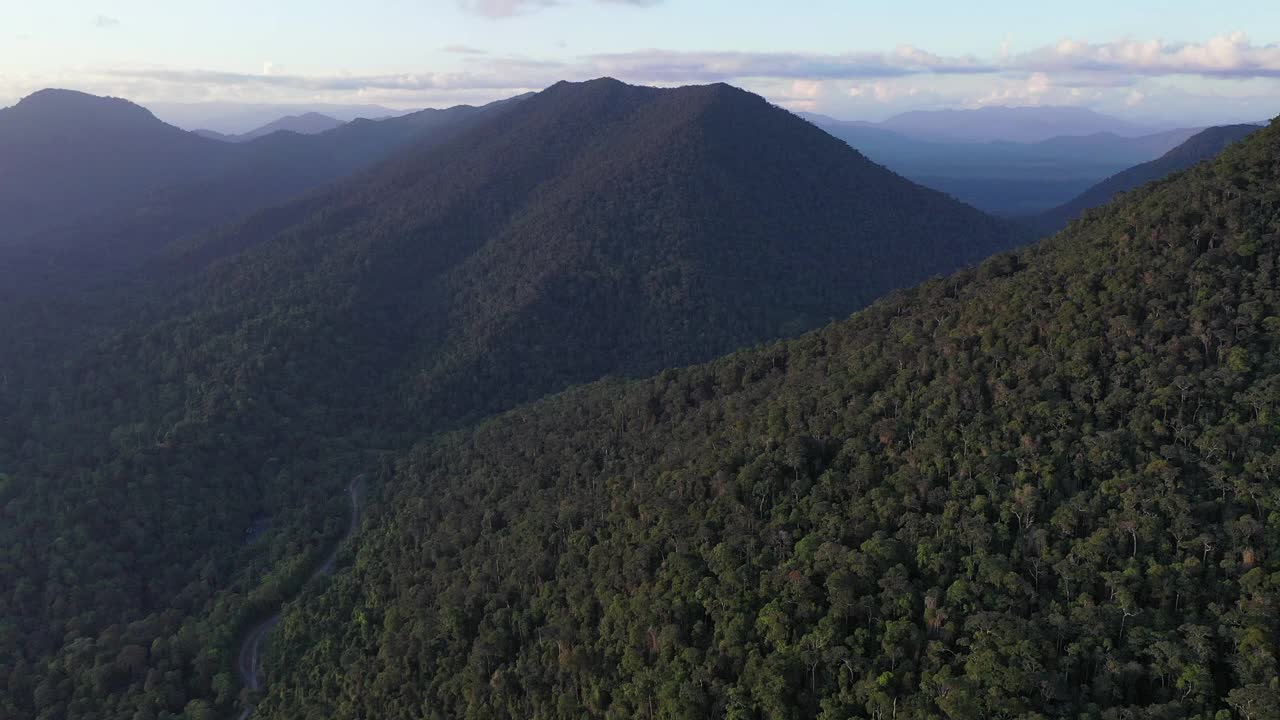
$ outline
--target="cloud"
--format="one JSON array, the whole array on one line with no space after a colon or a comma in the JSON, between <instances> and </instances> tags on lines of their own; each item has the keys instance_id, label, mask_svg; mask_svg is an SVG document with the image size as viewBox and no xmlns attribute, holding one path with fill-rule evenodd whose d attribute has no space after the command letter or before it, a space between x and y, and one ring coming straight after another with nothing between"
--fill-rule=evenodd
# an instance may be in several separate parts
<instances>
[{"instance_id":1,"label":"cloud","mask_svg":"<svg viewBox=\"0 0 1280 720\"><path fill-rule=\"evenodd\" d=\"M548 84L540 80L533 80L532 85L517 78L498 73L438 72L365 75L308 76L278 73L267 63L262 74L200 70L147 69L122 69L109 71L105 74L113 77L183 85L197 85L209 87L257 86L310 91L342 91L387 90L396 91L495 89L523 88Z\"/></svg>"},{"instance_id":2,"label":"cloud","mask_svg":"<svg viewBox=\"0 0 1280 720\"><path fill-rule=\"evenodd\" d=\"M1051 94L1056 88L1046 73L1036 72L1031 74L1024 80L1005 83L1000 87L991 88L986 94L969 104L978 106L999 105L1043 105L1047 98L1053 98L1054 104L1061 103L1062 99L1054 98ZM1068 93L1067 97L1073 97Z\"/></svg>"},{"instance_id":3,"label":"cloud","mask_svg":"<svg viewBox=\"0 0 1280 720\"><path fill-rule=\"evenodd\" d=\"M893 52L832 54L733 52L683 52L644 50L626 53L594 55L584 59L600 73L642 78L657 82L709 82L742 78L814 79L843 79L873 77L890 77L914 74L976 74L996 72L1000 67L967 56L947 58L927 53L910 46L904 46Z\"/></svg>"},{"instance_id":4,"label":"cloud","mask_svg":"<svg viewBox=\"0 0 1280 720\"><path fill-rule=\"evenodd\" d=\"M876 82L899 78L968 76L985 79L990 94L976 102L1020 101L1033 103L1071 89L1130 88L1144 78L1193 75L1214 78L1280 78L1280 45L1252 45L1241 32L1196 44L1168 44L1157 41L1126 41L1089 44L1071 41L1002 59L967 55L943 56L907 44L889 52L829 54L796 52L745 52L644 50L588 55L566 60L491 56L479 49L457 44L443 49L447 52L478 56L465 62L465 70L365 75L301 75L285 73L267 62L261 75L210 70L112 69L103 74L175 84L201 84L209 86L262 86L314 91L390 91L483 89L544 87L562 79L579 80L608 75L636 83L667 84L719 82L789 82L782 94L800 101L822 82L845 81L867 98L893 99L903 91L877 90Z\"/></svg>"},{"instance_id":5,"label":"cloud","mask_svg":"<svg viewBox=\"0 0 1280 720\"><path fill-rule=\"evenodd\" d=\"M556 0L459 0L460 7L466 12L492 18L510 17L530 8L539 8L551 6L557 4Z\"/></svg>"},{"instance_id":6,"label":"cloud","mask_svg":"<svg viewBox=\"0 0 1280 720\"><path fill-rule=\"evenodd\" d=\"M1280 77L1280 44L1254 45L1245 33L1238 32L1214 37L1203 43L1168 43L1158 39L1141 41L1127 40L1104 43L1090 43L1064 39L1051 47L1040 49L1015 58L1012 64L1025 69L1048 71L1083 71L1105 73L1124 73L1147 76L1194 75L1213 77Z\"/></svg>"},{"instance_id":7,"label":"cloud","mask_svg":"<svg viewBox=\"0 0 1280 720\"><path fill-rule=\"evenodd\" d=\"M466 12L492 18L502 18L561 4L559 0L458 0L461 8ZM638 7L650 7L658 4L663 0L593 0L602 4L627 5Z\"/></svg>"},{"instance_id":8,"label":"cloud","mask_svg":"<svg viewBox=\"0 0 1280 720\"><path fill-rule=\"evenodd\" d=\"M93 24L96 28L103 29L112 29L120 25L120 21L116 18L100 14L93 18Z\"/></svg>"},{"instance_id":9,"label":"cloud","mask_svg":"<svg viewBox=\"0 0 1280 720\"><path fill-rule=\"evenodd\" d=\"M451 45L440 49L456 56L422 72L351 74L301 74L268 63L247 72L156 67L90 68L23 80L12 76L0 78L12 93L78 82L88 90L139 98L203 98L347 102L353 99L405 106L433 102L482 102L549 86L557 81L612 76L631 83L659 85L728 82L759 92L775 102L797 110L875 114L901 110L998 104L1076 104L1114 111L1153 114L1176 106L1179 117L1272 116L1280 95L1280 46L1252 43L1244 33L1230 33L1192 44L1129 39L1100 43L1065 40L1024 53L992 50L991 55L947 55L909 44L885 51L848 53L681 51L654 49L549 58L495 55L467 45ZM503 7L528 8L553 0L518 0ZM625 2L621 0L559 0L564 3Z\"/></svg>"}]
</instances>

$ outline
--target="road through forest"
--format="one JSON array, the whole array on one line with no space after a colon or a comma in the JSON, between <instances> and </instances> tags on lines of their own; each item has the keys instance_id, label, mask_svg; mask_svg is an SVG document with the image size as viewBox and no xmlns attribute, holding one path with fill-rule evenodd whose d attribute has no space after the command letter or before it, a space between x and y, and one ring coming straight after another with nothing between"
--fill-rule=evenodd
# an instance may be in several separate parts
<instances>
[{"instance_id":1,"label":"road through forest","mask_svg":"<svg viewBox=\"0 0 1280 720\"><path fill-rule=\"evenodd\" d=\"M266 638L281 618L283 608L248 631L239 646L237 661L237 669L244 687L254 691L262 689L261 662ZM348 487L348 493L351 504L350 524L346 532L323 563L315 570L310 579L331 573L335 564L338 552L354 533L359 521L361 478L357 477ZM253 712L253 707L247 707L239 716L239 720L247 720ZM294 599L290 597L285 603Z\"/></svg>"}]
</instances>

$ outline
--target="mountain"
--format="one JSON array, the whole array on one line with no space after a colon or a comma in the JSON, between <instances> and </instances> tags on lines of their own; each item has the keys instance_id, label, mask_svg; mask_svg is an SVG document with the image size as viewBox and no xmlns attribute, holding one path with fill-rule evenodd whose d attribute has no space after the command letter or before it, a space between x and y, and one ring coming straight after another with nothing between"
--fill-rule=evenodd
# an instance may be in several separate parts
<instances>
[{"instance_id":1,"label":"mountain","mask_svg":"<svg viewBox=\"0 0 1280 720\"><path fill-rule=\"evenodd\" d=\"M1161 179L1218 155L1227 147L1258 130L1257 125L1231 125L1210 128L1200 132L1156 159L1133 167L1112 176L1066 203L1041 214L1031 221L1038 231L1048 234L1058 231L1086 211L1104 204L1120 193L1130 191L1147 183Z\"/></svg>"},{"instance_id":2,"label":"mountain","mask_svg":"<svg viewBox=\"0 0 1280 720\"><path fill-rule=\"evenodd\" d=\"M344 122L360 119L371 119L376 120L396 117L413 112L369 104L342 104L314 103L306 105L226 102L202 102L198 103L153 103L148 106L162 120L182 128L191 130L202 129L230 136L237 136L254 130L285 116L295 116L316 113Z\"/></svg>"},{"instance_id":3,"label":"mountain","mask_svg":"<svg viewBox=\"0 0 1280 720\"><path fill-rule=\"evenodd\" d=\"M341 126L344 122L319 113L311 112L300 115L292 115L283 117L263 126L234 137L236 141L248 141L277 132L290 132L305 135L320 134Z\"/></svg>"},{"instance_id":4,"label":"mountain","mask_svg":"<svg viewBox=\"0 0 1280 720\"><path fill-rule=\"evenodd\" d=\"M1040 106L1006 107L989 106L975 109L953 109L933 111L911 111L894 116L878 124L882 128L920 139L941 141L982 142L1000 141L1015 142L1037 142L1059 136L1073 136L1106 133L1129 137L1153 134L1152 129L1084 108L1067 106Z\"/></svg>"},{"instance_id":5,"label":"mountain","mask_svg":"<svg viewBox=\"0 0 1280 720\"><path fill-rule=\"evenodd\" d=\"M217 170L225 160L220 144L162 123L144 108L120 99L100 98L68 90L43 90L0 112L0 247L33 232L69 224L184 179L195 169Z\"/></svg>"},{"instance_id":6,"label":"mountain","mask_svg":"<svg viewBox=\"0 0 1280 720\"><path fill-rule=\"evenodd\" d=\"M347 322L395 358L414 389L395 394L416 399L414 411L455 418L501 409L564 385L616 372L645 372L706 357L758 340L799 332L838 317L896 287L979 259L1019 241L1005 225L883 170L825 134L752 96L722 85L665 92L605 81L558 85L441 147L401 157L361 185L336 192L332 205L281 231L278 242L264 242L253 275L220 277L211 291L229 300L264 284L288 289L297 283L298 260L327 286L357 293ZM776 151L756 148L749 129L775 137ZM211 244L241 243L234 231Z\"/></svg>"},{"instance_id":7,"label":"mountain","mask_svg":"<svg viewBox=\"0 0 1280 720\"><path fill-rule=\"evenodd\" d=\"M1280 497L1274 483L1280 448L1279 123L1172 180L1147 187L1093 213L1049 241L900 293L815 333L634 383L600 383L545 400L465 431L426 441L370 480L379 494L343 573L289 610L267 660L268 690L255 718L413 717L570 717L967 718L1014 717L1276 717L1280 648Z\"/></svg>"},{"instance_id":8,"label":"mountain","mask_svg":"<svg viewBox=\"0 0 1280 720\"><path fill-rule=\"evenodd\" d=\"M382 121L358 120L318 134L274 133L238 145L215 141L165 125L143 108L123 101L57 91L36 94L0 114L0 189L5 189L0 202L0 284L9 292L39 293L87 282L115 284L124 270L152 258L190 235L217 225L243 219L256 210L278 204L368 167L405 145L426 140L506 106L504 101L480 108L463 106L441 110L426 110Z\"/></svg>"},{"instance_id":9,"label":"mountain","mask_svg":"<svg viewBox=\"0 0 1280 720\"><path fill-rule=\"evenodd\" d=\"M237 135L226 134L211 130L205 129L197 129L190 131L199 136L213 140L224 142L236 142L238 137Z\"/></svg>"},{"instance_id":10,"label":"mountain","mask_svg":"<svg viewBox=\"0 0 1280 720\"><path fill-rule=\"evenodd\" d=\"M1104 132L1085 135L1059 136L1033 143L1034 146L1047 151L1088 153L1094 155L1112 154L1127 157L1131 156L1154 158L1176 147L1205 128L1180 128L1136 136L1123 136L1110 132Z\"/></svg>"},{"instance_id":11,"label":"mountain","mask_svg":"<svg viewBox=\"0 0 1280 720\"><path fill-rule=\"evenodd\" d=\"M1059 136L1036 142L969 142L921 140L874 124L854 121L840 121L821 115L801 114L805 118L889 168L917 182L942 191L986 211L1002 215L1025 215L1046 210L1066 201L1105 178L1134 165L1157 158L1194 134L1196 130L1175 130L1137 137L1124 137L1108 132L1076 136Z\"/></svg>"},{"instance_id":12,"label":"mountain","mask_svg":"<svg viewBox=\"0 0 1280 720\"><path fill-rule=\"evenodd\" d=\"M373 170L195 241L165 258L160 279L136 289L128 325L67 357L34 342L26 374L6 360L22 346L0 348L5 375L0 390L0 573L24 580L0 592L0 641L8 654L0 712L14 717L131 719L139 713L231 714L239 705L235 666L237 639L292 598L346 527L348 481L388 462L414 439L582 382L613 375L640 375L814 327L851 312L884 292L980 259L1022 240L1008 225L885 171L834 138L754 95L724 85L656 90L602 80L558 84L439 140L405 148Z\"/></svg>"}]
</instances>

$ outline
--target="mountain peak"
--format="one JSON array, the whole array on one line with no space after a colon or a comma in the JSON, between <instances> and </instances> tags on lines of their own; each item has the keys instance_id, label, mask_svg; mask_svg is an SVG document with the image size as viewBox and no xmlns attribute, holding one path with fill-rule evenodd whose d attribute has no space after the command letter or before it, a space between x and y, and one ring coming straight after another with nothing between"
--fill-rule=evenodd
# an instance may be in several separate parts
<instances>
[{"instance_id":1,"label":"mountain peak","mask_svg":"<svg viewBox=\"0 0 1280 720\"><path fill-rule=\"evenodd\" d=\"M38 91L24 98L15 105L1 112L34 131L48 134L65 133L111 133L144 131L153 131L157 128L167 128L177 131L158 119L146 108L121 98L97 96L72 90L50 88Z\"/></svg>"},{"instance_id":2,"label":"mountain peak","mask_svg":"<svg viewBox=\"0 0 1280 720\"><path fill-rule=\"evenodd\" d=\"M113 109L119 112L132 114L136 116L154 118L151 112L139 105L121 98L94 95L74 90L55 88L47 88L33 93L19 101L13 108L21 108L28 111L51 112L81 111L87 109Z\"/></svg>"}]
</instances>

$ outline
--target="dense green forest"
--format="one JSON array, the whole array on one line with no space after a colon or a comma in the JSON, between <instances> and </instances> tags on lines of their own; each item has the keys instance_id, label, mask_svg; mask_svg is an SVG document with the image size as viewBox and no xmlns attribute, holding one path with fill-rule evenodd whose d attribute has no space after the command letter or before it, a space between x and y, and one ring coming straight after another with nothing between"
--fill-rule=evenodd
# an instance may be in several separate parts
<instances>
[{"instance_id":1,"label":"dense green forest","mask_svg":"<svg viewBox=\"0 0 1280 720\"><path fill-rule=\"evenodd\" d=\"M612 375L642 375L816 327L865 305L885 292L970 263L1025 239L1008 225L887 172L813 126L753 95L723 85L659 91L604 81L559 85L482 119L443 142L420 144L341 185L171 248L115 295L28 297L7 306L21 316L4 319L18 340L0 349L0 578L0 643L0 716L49 720L227 715L243 706L232 665L236 635L290 598L346 527L345 487L352 476L385 463L419 438L576 384ZM62 303L89 314L69 324Z\"/></svg>"},{"instance_id":2,"label":"dense green forest","mask_svg":"<svg viewBox=\"0 0 1280 720\"><path fill-rule=\"evenodd\" d=\"M1205 164L1092 212L1049 241L891 296L846 320L802 337L633 383L603 382L563 394L426 443L379 471L381 519L364 529L351 569L287 614L272 660L270 691L258 711L263 718L947 718L1280 718L1280 488L1280 126L1275 123Z\"/></svg>"}]
</instances>

